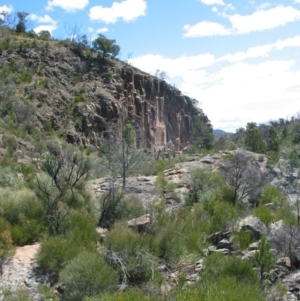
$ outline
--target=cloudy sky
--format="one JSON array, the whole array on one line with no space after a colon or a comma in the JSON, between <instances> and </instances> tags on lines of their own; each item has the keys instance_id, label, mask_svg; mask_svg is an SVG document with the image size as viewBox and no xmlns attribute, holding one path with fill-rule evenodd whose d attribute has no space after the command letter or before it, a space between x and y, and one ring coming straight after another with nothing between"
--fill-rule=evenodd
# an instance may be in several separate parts
<instances>
[{"instance_id":1,"label":"cloudy sky","mask_svg":"<svg viewBox=\"0 0 300 301\"><path fill-rule=\"evenodd\" d=\"M116 41L121 48L120 59L129 61L133 65L143 70L154 74L157 69L167 72L169 83L175 86L188 95L198 100L200 106L211 120L214 128L235 132L236 128L245 127L247 122L253 121L262 123L281 118L288 118L300 111L300 0L280 0L269 2L258 0L176 0L6 0L0 0L0 9L11 12L24 11L30 13L30 27L36 31L49 30L54 37L62 39L67 37L70 28L80 27L82 33L87 34L91 40L101 33Z\"/></svg>"}]
</instances>

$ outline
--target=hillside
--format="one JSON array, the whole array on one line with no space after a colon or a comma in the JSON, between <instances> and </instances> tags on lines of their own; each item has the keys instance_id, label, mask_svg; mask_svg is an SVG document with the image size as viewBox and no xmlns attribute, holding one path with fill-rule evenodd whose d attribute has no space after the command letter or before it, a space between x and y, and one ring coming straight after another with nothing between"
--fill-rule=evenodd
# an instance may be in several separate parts
<instances>
[{"instance_id":1,"label":"hillside","mask_svg":"<svg viewBox=\"0 0 300 301\"><path fill-rule=\"evenodd\" d=\"M3 100L0 110L3 118L7 119L6 125L16 120L16 126L28 128L27 132L37 130L44 137L53 130L57 132L69 143L90 146L99 146L103 133L109 129L112 123L117 123L121 128L127 121L133 125L136 133L137 148L158 148L172 142L179 151L187 145L193 126L193 118L198 115L203 123L209 125L209 120L203 112L194 106L194 100L184 95L177 89L169 85L163 80L156 78L112 57L103 58L90 48L75 42L54 40L36 37L31 37L27 34L16 35L13 31L6 28L0 28L0 72L2 96Z\"/></svg>"}]
</instances>

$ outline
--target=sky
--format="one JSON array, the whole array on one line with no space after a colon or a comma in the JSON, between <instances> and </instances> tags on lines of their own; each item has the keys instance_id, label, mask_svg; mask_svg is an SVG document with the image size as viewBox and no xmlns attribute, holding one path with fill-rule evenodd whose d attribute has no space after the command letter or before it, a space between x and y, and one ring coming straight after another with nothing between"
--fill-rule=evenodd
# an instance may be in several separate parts
<instances>
[{"instance_id":1,"label":"sky","mask_svg":"<svg viewBox=\"0 0 300 301\"><path fill-rule=\"evenodd\" d=\"M13 14L19 11L30 12L28 28L36 31L49 30L54 38L66 39L74 28L79 28L81 34L86 34L92 42L100 32L110 39L114 39L121 48L119 58L144 71L154 74L159 70L166 72L168 82L189 96L198 100L199 106L209 118L214 128L234 132L239 128L245 127L248 122L264 123L281 118L287 119L300 112L300 0L280 0L268 2L260 0L134 0L0 0L0 11L7 11Z\"/></svg>"}]
</instances>

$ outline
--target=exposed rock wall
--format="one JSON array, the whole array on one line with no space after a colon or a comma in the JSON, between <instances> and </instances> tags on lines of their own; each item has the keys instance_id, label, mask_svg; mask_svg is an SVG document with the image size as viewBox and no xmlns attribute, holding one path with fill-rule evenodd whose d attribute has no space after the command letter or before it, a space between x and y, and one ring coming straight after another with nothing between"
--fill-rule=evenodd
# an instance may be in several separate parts
<instances>
[{"instance_id":1,"label":"exposed rock wall","mask_svg":"<svg viewBox=\"0 0 300 301\"><path fill-rule=\"evenodd\" d=\"M75 143L87 145L99 145L103 136L109 127L111 122L119 124L121 129L126 122L130 122L134 126L137 136L136 147L155 149L170 145L177 151L187 146L193 127L193 116L200 115L205 124L210 125L208 118L194 105L194 101L164 81L141 71L125 63L115 59L100 59L95 52L87 49L83 50L67 42L58 42L54 40L42 41L21 37L16 37L11 44L11 49L0 52L0 71L11 70L11 78L15 78L15 94L18 99L21 94L26 103L19 100L20 105L29 110L35 109L34 114L30 115L24 123L35 125L43 134L50 127L55 130L59 130L69 143ZM22 74L28 75L28 79L19 78Z\"/></svg>"},{"instance_id":2,"label":"exposed rock wall","mask_svg":"<svg viewBox=\"0 0 300 301\"><path fill-rule=\"evenodd\" d=\"M97 93L94 101L95 112L87 113L87 106L83 104L79 104L78 111L83 118L83 125L85 136L92 144L97 143L97 137L103 133L108 126L109 122L118 122L120 126L126 122L132 123L136 131L137 142L137 147L142 148L158 149L158 148L172 145L177 151L187 146L193 126L193 116L200 115L204 123L210 126L210 122L205 114L193 104L194 100L181 94L179 90L169 85L164 81L149 75L141 73L137 69L126 67L122 68L112 68L115 77L105 82L106 93Z\"/></svg>"}]
</instances>

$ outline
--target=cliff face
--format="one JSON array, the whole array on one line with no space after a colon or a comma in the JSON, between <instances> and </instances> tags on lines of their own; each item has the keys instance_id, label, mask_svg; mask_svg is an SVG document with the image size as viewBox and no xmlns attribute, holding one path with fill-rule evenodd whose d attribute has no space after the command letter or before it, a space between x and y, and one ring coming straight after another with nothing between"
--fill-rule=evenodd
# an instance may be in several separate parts
<instances>
[{"instance_id":1,"label":"cliff face","mask_svg":"<svg viewBox=\"0 0 300 301\"><path fill-rule=\"evenodd\" d=\"M65 138L68 142L96 146L100 144L101 140L111 123L117 123L121 128L126 122L130 122L135 128L137 138L136 147L156 149L172 143L178 151L187 145L193 126L193 116L198 115L202 117L203 122L209 126L209 121L202 111L194 106L192 99L181 94L179 90L169 85L164 81L143 72L127 64L115 59L108 58L104 60L97 57L97 53L63 41L43 41L26 37L10 37L0 32L0 46L3 46L0 52L0 74L9 72L7 84L3 89L13 88L12 92L15 96L15 103L25 111L31 112L29 117L21 121L25 124L29 123L45 133L51 129L60 131L60 135ZM10 44L5 43L10 38Z\"/></svg>"},{"instance_id":2,"label":"cliff face","mask_svg":"<svg viewBox=\"0 0 300 301\"><path fill-rule=\"evenodd\" d=\"M197 109L190 98L181 94L179 90L172 87L162 80L142 73L134 68L126 67L116 68L110 70L116 75L113 79L104 81L107 94L103 95L103 91L95 94L96 98L93 102L94 111L88 111L89 104L80 104L77 108L80 115L83 121L83 131L88 143L96 144L99 134L103 133L107 127L109 121L116 122L123 124L127 122L133 123L137 136L137 147L155 149L172 143L178 151L188 144L189 139L193 126L193 116L200 115L204 123L209 126L209 119L203 114L201 110Z\"/></svg>"}]
</instances>

